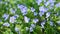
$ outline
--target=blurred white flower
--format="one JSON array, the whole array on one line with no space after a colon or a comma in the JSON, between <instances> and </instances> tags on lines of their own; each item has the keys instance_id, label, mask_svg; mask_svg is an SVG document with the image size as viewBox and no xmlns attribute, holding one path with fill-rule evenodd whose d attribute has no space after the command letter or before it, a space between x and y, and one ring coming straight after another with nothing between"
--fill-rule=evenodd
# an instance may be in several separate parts
<instances>
[{"instance_id":1,"label":"blurred white flower","mask_svg":"<svg viewBox=\"0 0 60 34\"><path fill-rule=\"evenodd\" d=\"M9 15L8 14L4 14L2 17L6 20L8 19Z\"/></svg>"},{"instance_id":2,"label":"blurred white flower","mask_svg":"<svg viewBox=\"0 0 60 34\"><path fill-rule=\"evenodd\" d=\"M24 16L24 20L27 24L28 23L30 19L28 17Z\"/></svg>"},{"instance_id":3,"label":"blurred white flower","mask_svg":"<svg viewBox=\"0 0 60 34\"><path fill-rule=\"evenodd\" d=\"M36 23L39 21L36 17L34 20L33 18L33 22Z\"/></svg>"},{"instance_id":4,"label":"blurred white flower","mask_svg":"<svg viewBox=\"0 0 60 34\"><path fill-rule=\"evenodd\" d=\"M13 16L11 17L10 18L10 22L13 23L14 23L16 18Z\"/></svg>"},{"instance_id":5,"label":"blurred white flower","mask_svg":"<svg viewBox=\"0 0 60 34\"><path fill-rule=\"evenodd\" d=\"M9 27L11 25L8 23L4 23L3 26L5 26Z\"/></svg>"},{"instance_id":6,"label":"blurred white flower","mask_svg":"<svg viewBox=\"0 0 60 34\"><path fill-rule=\"evenodd\" d=\"M34 12L36 10L32 7L31 6L31 11Z\"/></svg>"}]
</instances>

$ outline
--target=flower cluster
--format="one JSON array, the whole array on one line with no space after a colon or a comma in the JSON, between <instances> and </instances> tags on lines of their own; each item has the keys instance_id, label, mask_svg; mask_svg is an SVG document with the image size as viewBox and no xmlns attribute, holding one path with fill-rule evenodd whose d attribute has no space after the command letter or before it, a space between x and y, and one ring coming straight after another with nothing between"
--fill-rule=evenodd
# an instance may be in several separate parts
<instances>
[{"instance_id":1,"label":"flower cluster","mask_svg":"<svg viewBox=\"0 0 60 34\"><path fill-rule=\"evenodd\" d=\"M60 34L59 29L60 31L60 0L0 0L0 34Z\"/></svg>"}]
</instances>

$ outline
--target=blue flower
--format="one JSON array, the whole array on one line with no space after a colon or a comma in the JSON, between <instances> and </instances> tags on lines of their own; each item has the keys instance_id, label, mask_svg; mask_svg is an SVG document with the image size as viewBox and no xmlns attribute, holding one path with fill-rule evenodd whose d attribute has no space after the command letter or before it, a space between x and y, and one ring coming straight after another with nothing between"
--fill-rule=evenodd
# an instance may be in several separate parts
<instances>
[{"instance_id":1,"label":"blue flower","mask_svg":"<svg viewBox=\"0 0 60 34\"><path fill-rule=\"evenodd\" d=\"M42 12L39 12L40 17L42 17L42 14L43 16L45 12L44 11L40 11Z\"/></svg>"},{"instance_id":2,"label":"blue flower","mask_svg":"<svg viewBox=\"0 0 60 34\"><path fill-rule=\"evenodd\" d=\"M10 7L10 12L13 14L15 14L16 10L15 10L11 8Z\"/></svg>"},{"instance_id":3,"label":"blue flower","mask_svg":"<svg viewBox=\"0 0 60 34\"><path fill-rule=\"evenodd\" d=\"M6 20L8 19L9 15L8 14L4 14L2 17Z\"/></svg>"},{"instance_id":4,"label":"blue flower","mask_svg":"<svg viewBox=\"0 0 60 34\"><path fill-rule=\"evenodd\" d=\"M42 1L43 0L41 0L36 0L36 2L39 6Z\"/></svg>"},{"instance_id":5,"label":"blue flower","mask_svg":"<svg viewBox=\"0 0 60 34\"><path fill-rule=\"evenodd\" d=\"M15 31L18 32L19 30L19 28L17 27L15 27Z\"/></svg>"},{"instance_id":6,"label":"blue flower","mask_svg":"<svg viewBox=\"0 0 60 34\"><path fill-rule=\"evenodd\" d=\"M37 12L34 12L34 16L37 16Z\"/></svg>"},{"instance_id":7,"label":"blue flower","mask_svg":"<svg viewBox=\"0 0 60 34\"><path fill-rule=\"evenodd\" d=\"M45 22L44 20L42 23L41 21L41 28L44 28Z\"/></svg>"},{"instance_id":8,"label":"blue flower","mask_svg":"<svg viewBox=\"0 0 60 34\"><path fill-rule=\"evenodd\" d=\"M24 20L27 24L29 22L30 18L29 18L25 16L24 15Z\"/></svg>"},{"instance_id":9,"label":"blue flower","mask_svg":"<svg viewBox=\"0 0 60 34\"><path fill-rule=\"evenodd\" d=\"M50 12L47 12L46 14L46 18L48 18L50 16Z\"/></svg>"},{"instance_id":10,"label":"blue flower","mask_svg":"<svg viewBox=\"0 0 60 34\"><path fill-rule=\"evenodd\" d=\"M54 3L56 1L54 0L47 0L51 3Z\"/></svg>"},{"instance_id":11,"label":"blue flower","mask_svg":"<svg viewBox=\"0 0 60 34\"><path fill-rule=\"evenodd\" d=\"M9 27L11 25L8 23L3 23L3 26Z\"/></svg>"},{"instance_id":12,"label":"blue flower","mask_svg":"<svg viewBox=\"0 0 60 34\"><path fill-rule=\"evenodd\" d=\"M60 7L60 2L55 5L56 7Z\"/></svg>"},{"instance_id":13,"label":"blue flower","mask_svg":"<svg viewBox=\"0 0 60 34\"><path fill-rule=\"evenodd\" d=\"M26 27L26 31L30 30L28 29L30 28Z\"/></svg>"},{"instance_id":14,"label":"blue flower","mask_svg":"<svg viewBox=\"0 0 60 34\"><path fill-rule=\"evenodd\" d=\"M36 17L34 20L33 18L33 22L36 23L39 21Z\"/></svg>"},{"instance_id":15,"label":"blue flower","mask_svg":"<svg viewBox=\"0 0 60 34\"><path fill-rule=\"evenodd\" d=\"M56 22L58 23L56 24L60 25L60 20Z\"/></svg>"},{"instance_id":16,"label":"blue flower","mask_svg":"<svg viewBox=\"0 0 60 34\"><path fill-rule=\"evenodd\" d=\"M22 14L25 15L27 14L27 7L23 5L19 5L18 3L18 8L20 9Z\"/></svg>"},{"instance_id":17,"label":"blue flower","mask_svg":"<svg viewBox=\"0 0 60 34\"><path fill-rule=\"evenodd\" d=\"M47 1L47 2L44 3L45 6L47 6L51 3Z\"/></svg>"},{"instance_id":18,"label":"blue flower","mask_svg":"<svg viewBox=\"0 0 60 34\"><path fill-rule=\"evenodd\" d=\"M31 27L34 28L35 28L35 24L31 24Z\"/></svg>"},{"instance_id":19,"label":"blue flower","mask_svg":"<svg viewBox=\"0 0 60 34\"><path fill-rule=\"evenodd\" d=\"M31 11L34 12L36 10L32 7L31 6Z\"/></svg>"},{"instance_id":20,"label":"blue flower","mask_svg":"<svg viewBox=\"0 0 60 34\"><path fill-rule=\"evenodd\" d=\"M40 10L39 14L42 18L42 14L43 16L45 12L47 12L48 9L43 6L39 7L39 12Z\"/></svg>"},{"instance_id":21,"label":"blue flower","mask_svg":"<svg viewBox=\"0 0 60 34\"><path fill-rule=\"evenodd\" d=\"M46 8L43 6L39 7L39 9L40 13L41 11L46 12L47 12L48 8Z\"/></svg>"},{"instance_id":22,"label":"blue flower","mask_svg":"<svg viewBox=\"0 0 60 34\"><path fill-rule=\"evenodd\" d=\"M14 16L10 17L10 18L9 22L12 23L14 23L16 18Z\"/></svg>"},{"instance_id":23,"label":"blue flower","mask_svg":"<svg viewBox=\"0 0 60 34\"><path fill-rule=\"evenodd\" d=\"M33 28L31 26L30 28L30 32L33 32Z\"/></svg>"},{"instance_id":24,"label":"blue flower","mask_svg":"<svg viewBox=\"0 0 60 34\"><path fill-rule=\"evenodd\" d=\"M50 25L53 26L53 22L51 21L50 20Z\"/></svg>"},{"instance_id":25,"label":"blue flower","mask_svg":"<svg viewBox=\"0 0 60 34\"><path fill-rule=\"evenodd\" d=\"M16 14L16 15L13 16L15 19L19 17L20 16Z\"/></svg>"}]
</instances>

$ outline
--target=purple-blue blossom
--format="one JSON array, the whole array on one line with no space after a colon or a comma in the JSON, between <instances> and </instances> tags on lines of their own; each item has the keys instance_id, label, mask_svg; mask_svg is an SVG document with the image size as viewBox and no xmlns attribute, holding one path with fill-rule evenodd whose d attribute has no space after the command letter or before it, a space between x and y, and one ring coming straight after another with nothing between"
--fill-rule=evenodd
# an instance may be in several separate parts
<instances>
[{"instance_id":1,"label":"purple-blue blossom","mask_svg":"<svg viewBox=\"0 0 60 34\"><path fill-rule=\"evenodd\" d=\"M42 1L43 0L41 0L36 0L36 2L39 6Z\"/></svg>"},{"instance_id":2,"label":"purple-blue blossom","mask_svg":"<svg viewBox=\"0 0 60 34\"><path fill-rule=\"evenodd\" d=\"M18 3L18 8L20 9L22 14L25 15L27 14L27 7L23 5L19 5Z\"/></svg>"},{"instance_id":3,"label":"purple-blue blossom","mask_svg":"<svg viewBox=\"0 0 60 34\"><path fill-rule=\"evenodd\" d=\"M2 17L5 19L3 20L7 20L9 16L9 14L4 14Z\"/></svg>"},{"instance_id":4,"label":"purple-blue blossom","mask_svg":"<svg viewBox=\"0 0 60 34\"><path fill-rule=\"evenodd\" d=\"M51 3L47 1L47 2L44 3L45 6L47 6Z\"/></svg>"},{"instance_id":5,"label":"purple-blue blossom","mask_svg":"<svg viewBox=\"0 0 60 34\"><path fill-rule=\"evenodd\" d=\"M51 3L54 3L56 1L54 0L47 0Z\"/></svg>"},{"instance_id":6,"label":"purple-blue blossom","mask_svg":"<svg viewBox=\"0 0 60 34\"><path fill-rule=\"evenodd\" d=\"M60 20L56 22L58 23L56 24L60 25Z\"/></svg>"},{"instance_id":7,"label":"purple-blue blossom","mask_svg":"<svg viewBox=\"0 0 60 34\"><path fill-rule=\"evenodd\" d=\"M31 27L34 28L35 28L35 24L31 24Z\"/></svg>"},{"instance_id":8,"label":"purple-blue blossom","mask_svg":"<svg viewBox=\"0 0 60 34\"><path fill-rule=\"evenodd\" d=\"M46 18L48 18L50 16L50 12L47 12L46 14Z\"/></svg>"},{"instance_id":9,"label":"purple-blue blossom","mask_svg":"<svg viewBox=\"0 0 60 34\"><path fill-rule=\"evenodd\" d=\"M56 7L60 7L60 2L55 5Z\"/></svg>"},{"instance_id":10,"label":"purple-blue blossom","mask_svg":"<svg viewBox=\"0 0 60 34\"><path fill-rule=\"evenodd\" d=\"M53 22L51 21L50 20L50 25L53 26Z\"/></svg>"},{"instance_id":11,"label":"purple-blue blossom","mask_svg":"<svg viewBox=\"0 0 60 34\"><path fill-rule=\"evenodd\" d=\"M44 28L45 22L44 20L42 23L41 21L41 28Z\"/></svg>"},{"instance_id":12,"label":"purple-blue blossom","mask_svg":"<svg viewBox=\"0 0 60 34\"><path fill-rule=\"evenodd\" d=\"M38 13L36 12L34 12L34 16L37 16Z\"/></svg>"},{"instance_id":13,"label":"purple-blue blossom","mask_svg":"<svg viewBox=\"0 0 60 34\"><path fill-rule=\"evenodd\" d=\"M42 17L42 14L43 16L45 12L44 11L40 11L42 12L39 12L40 17Z\"/></svg>"},{"instance_id":14,"label":"purple-blue blossom","mask_svg":"<svg viewBox=\"0 0 60 34\"><path fill-rule=\"evenodd\" d=\"M15 10L12 8L10 8L10 12L13 14L15 14L16 10Z\"/></svg>"},{"instance_id":15,"label":"purple-blue blossom","mask_svg":"<svg viewBox=\"0 0 60 34\"><path fill-rule=\"evenodd\" d=\"M14 23L16 18L14 16L10 17L10 18L9 22L12 23Z\"/></svg>"},{"instance_id":16,"label":"purple-blue blossom","mask_svg":"<svg viewBox=\"0 0 60 34\"><path fill-rule=\"evenodd\" d=\"M26 31L30 30L29 29L29 27L26 27Z\"/></svg>"},{"instance_id":17,"label":"purple-blue blossom","mask_svg":"<svg viewBox=\"0 0 60 34\"><path fill-rule=\"evenodd\" d=\"M3 23L3 26L9 27L11 25L8 23Z\"/></svg>"},{"instance_id":18,"label":"purple-blue blossom","mask_svg":"<svg viewBox=\"0 0 60 34\"><path fill-rule=\"evenodd\" d=\"M30 32L33 32L33 28L31 26L30 28Z\"/></svg>"},{"instance_id":19,"label":"purple-blue blossom","mask_svg":"<svg viewBox=\"0 0 60 34\"><path fill-rule=\"evenodd\" d=\"M18 32L19 30L19 28L17 27L15 27L15 31Z\"/></svg>"},{"instance_id":20,"label":"purple-blue blossom","mask_svg":"<svg viewBox=\"0 0 60 34\"><path fill-rule=\"evenodd\" d=\"M27 24L30 20L31 19L25 16L24 15L24 20Z\"/></svg>"},{"instance_id":21,"label":"purple-blue blossom","mask_svg":"<svg viewBox=\"0 0 60 34\"><path fill-rule=\"evenodd\" d=\"M32 7L31 6L31 11L34 12L36 10Z\"/></svg>"},{"instance_id":22,"label":"purple-blue blossom","mask_svg":"<svg viewBox=\"0 0 60 34\"><path fill-rule=\"evenodd\" d=\"M39 9L40 13L41 11L46 12L47 12L48 8L46 8L43 6L39 7Z\"/></svg>"},{"instance_id":23,"label":"purple-blue blossom","mask_svg":"<svg viewBox=\"0 0 60 34\"><path fill-rule=\"evenodd\" d=\"M16 14L16 15L13 16L15 19L19 17L20 16Z\"/></svg>"},{"instance_id":24,"label":"purple-blue blossom","mask_svg":"<svg viewBox=\"0 0 60 34\"><path fill-rule=\"evenodd\" d=\"M39 14L42 18L42 15L45 15L43 14L49 10L43 6L42 6L40 7L39 8Z\"/></svg>"},{"instance_id":25,"label":"purple-blue blossom","mask_svg":"<svg viewBox=\"0 0 60 34\"><path fill-rule=\"evenodd\" d=\"M39 21L36 17L34 20L33 18L33 22L36 23Z\"/></svg>"}]
</instances>

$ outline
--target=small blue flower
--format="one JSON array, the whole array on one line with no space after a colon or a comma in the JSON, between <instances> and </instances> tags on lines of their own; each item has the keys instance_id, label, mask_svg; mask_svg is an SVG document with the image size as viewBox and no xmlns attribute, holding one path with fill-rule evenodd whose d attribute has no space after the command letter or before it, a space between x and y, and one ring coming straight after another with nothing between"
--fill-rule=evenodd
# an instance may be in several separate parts
<instances>
[{"instance_id":1,"label":"small blue flower","mask_svg":"<svg viewBox=\"0 0 60 34\"><path fill-rule=\"evenodd\" d=\"M31 27L34 28L35 28L35 24L31 24Z\"/></svg>"},{"instance_id":2,"label":"small blue flower","mask_svg":"<svg viewBox=\"0 0 60 34\"><path fill-rule=\"evenodd\" d=\"M30 32L33 32L33 28L31 26L30 28Z\"/></svg>"},{"instance_id":3,"label":"small blue flower","mask_svg":"<svg viewBox=\"0 0 60 34\"><path fill-rule=\"evenodd\" d=\"M48 18L50 16L50 12L47 12L46 14L46 18Z\"/></svg>"},{"instance_id":4,"label":"small blue flower","mask_svg":"<svg viewBox=\"0 0 60 34\"><path fill-rule=\"evenodd\" d=\"M58 23L56 24L60 25L60 20L56 22Z\"/></svg>"},{"instance_id":5,"label":"small blue flower","mask_svg":"<svg viewBox=\"0 0 60 34\"><path fill-rule=\"evenodd\" d=\"M31 6L31 11L34 12L36 10L32 7Z\"/></svg>"},{"instance_id":6,"label":"small blue flower","mask_svg":"<svg viewBox=\"0 0 60 34\"><path fill-rule=\"evenodd\" d=\"M10 18L9 22L12 23L14 23L16 18L14 16L10 17Z\"/></svg>"},{"instance_id":7,"label":"small blue flower","mask_svg":"<svg viewBox=\"0 0 60 34\"><path fill-rule=\"evenodd\" d=\"M42 1L43 0L41 0L36 0L36 2L39 6Z\"/></svg>"},{"instance_id":8,"label":"small blue flower","mask_svg":"<svg viewBox=\"0 0 60 34\"><path fill-rule=\"evenodd\" d=\"M17 27L15 27L15 31L18 32L19 30L19 28Z\"/></svg>"},{"instance_id":9,"label":"small blue flower","mask_svg":"<svg viewBox=\"0 0 60 34\"><path fill-rule=\"evenodd\" d=\"M27 14L27 7L23 5L19 5L18 3L18 8L20 9L22 14L25 15Z\"/></svg>"},{"instance_id":10,"label":"small blue flower","mask_svg":"<svg viewBox=\"0 0 60 34\"><path fill-rule=\"evenodd\" d=\"M50 20L50 25L53 26L53 22L51 21Z\"/></svg>"},{"instance_id":11,"label":"small blue flower","mask_svg":"<svg viewBox=\"0 0 60 34\"><path fill-rule=\"evenodd\" d=\"M27 24L30 20L31 19L25 16L24 15L24 20Z\"/></svg>"},{"instance_id":12,"label":"small blue flower","mask_svg":"<svg viewBox=\"0 0 60 34\"><path fill-rule=\"evenodd\" d=\"M10 7L10 12L13 14L15 14L16 10L15 10L11 8Z\"/></svg>"},{"instance_id":13,"label":"small blue flower","mask_svg":"<svg viewBox=\"0 0 60 34\"><path fill-rule=\"evenodd\" d=\"M42 23L41 21L41 28L44 28L45 22L44 20Z\"/></svg>"},{"instance_id":14,"label":"small blue flower","mask_svg":"<svg viewBox=\"0 0 60 34\"><path fill-rule=\"evenodd\" d=\"M43 16L45 12L44 11L40 11L42 12L39 12L40 17L42 17L42 14Z\"/></svg>"},{"instance_id":15,"label":"small blue flower","mask_svg":"<svg viewBox=\"0 0 60 34\"><path fill-rule=\"evenodd\" d=\"M41 11L46 12L47 12L48 8L46 8L43 6L39 7L39 9L40 13Z\"/></svg>"},{"instance_id":16,"label":"small blue flower","mask_svg":"<svg viewBox=\"0 0 60 34\"><path fill-rule=\"evenodd\" d=\"M36 23L39 21L36 17L34 20L33 18L33 22Z\"/></svg>"},{"instance_id":17,"label":"small blue flower","mask_svg":"<svg viewBox=\"0 0 60 34\"><path fill-rule=\"evenodd\" d=\"M47 2L44 3L45 6L47 6L51 3L47 1Z\"/></svg>"},{"instance_id":18,"label":"small blue flower","mask_svg":"<svg viewBox=\"0 0 60 34\"><path fill-rule=\"evenodd\" d=\"M8 19L9 15L8 14L4 14L2 17L6 20Z\"/></svg>"},{"instance_id":19,"label":"small blue flower","mask_svg":"<svg viewBox=\"0 0 60 34\"><path fill-rule=\"evenodd\" d=\"M14 18L18 18L20 16L16 14L15 16L14 14Z\"/></svg>"},{"instance_id":20,"label":"small blue flower","mask_svg":"<svg viewBox=\"0 0 60 34\"><path fill-rule=\"evenodd\" d=\"M51 3L54 3L56 1L54 0L47 0Z\"/></svg>"},{"instance_id":21,"label":"small blue flower","mask_svg":"<svg viewBox=\"0 0 60 34\"><path fill-rule=\"evenodd\" d=\"M8 23L4 23L3 26L5 26L9 27L11 25Z\"/></svg>"},{"instance_id":22,"label":"small blue flower","mask_svg":"<svg viewBox=\"0 0 60 34\"><path fill-rule=\"evenodd\" d=\"M26 31L30 30L28 29L30 28L26 27Z\"/></svg>"},{"instance_id":23,"label":"small blue flower","mask_svg":"<svg viewBox=\"0 0 60 34\"><path fill-rule=\"evenodd\" d=\"M34 16L37 16L37 12L34 12Z\"/></svg>"},{"instance_id":24,"label":"small blue flower","mask_svg":"<svg viewBox=\"0 0 60 34\"><path fill-rule=\"evenodd\" d=\"M56 7L60 7L60 2L55 5Z\"/></svg>"}]
</instances>

